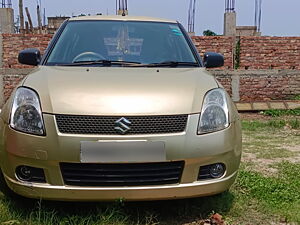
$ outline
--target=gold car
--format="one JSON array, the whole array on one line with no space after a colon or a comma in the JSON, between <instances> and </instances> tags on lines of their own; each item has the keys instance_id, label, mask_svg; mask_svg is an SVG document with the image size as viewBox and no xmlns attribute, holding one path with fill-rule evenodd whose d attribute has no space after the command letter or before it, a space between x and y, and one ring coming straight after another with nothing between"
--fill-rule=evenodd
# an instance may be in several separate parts
<instances>
[{"instance_id":1,"label":"gold car","mask_svg":"<svg viewBox=\"0 0 300 225\"><path fill-rule=\"evenodd\" d=\"M39 66L23 80L2 109L0 123L0 163L1 167L0 176L1 189L6 195L15 194L31 198L70 201L100 201L122 199L130 201L183 198L213 195L228 190L236 178L241 156L241 130L239 117L235 107L225 90L205 68L221 67L224 63L223 57L216 53L206 53L202 60L182 25L175 21L140 17L118 16L92 16L72 18L63 24L54 37L42 58L38 49L27 49L19 53L19 63Z\"/></svg>"}]
</instances>

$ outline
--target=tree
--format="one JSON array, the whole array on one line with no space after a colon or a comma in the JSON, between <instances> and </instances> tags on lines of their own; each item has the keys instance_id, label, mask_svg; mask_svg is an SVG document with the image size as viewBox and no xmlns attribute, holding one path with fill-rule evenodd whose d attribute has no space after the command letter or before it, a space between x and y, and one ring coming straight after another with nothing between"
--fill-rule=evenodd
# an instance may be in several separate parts
<instances>
[{"instance_id":1,"label":"tree","mask_svg":"<svg viewBox=\"0 0 300 225\"><path fill-rule=\"evenodd\" d=\"M210 30L205 30L204 32L203 30L203 35L206 36L218 36L216 33Z\"/></svg>"}]
</instances>

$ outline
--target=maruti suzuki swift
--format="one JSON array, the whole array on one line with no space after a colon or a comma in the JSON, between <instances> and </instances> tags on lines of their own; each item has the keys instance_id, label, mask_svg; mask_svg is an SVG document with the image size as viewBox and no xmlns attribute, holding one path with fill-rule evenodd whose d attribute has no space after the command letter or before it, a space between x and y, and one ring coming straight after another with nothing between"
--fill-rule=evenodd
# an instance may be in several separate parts
<instances>
[{"instance_id":1,"label":"maruti suzuki swift","mask_svg":"<svg viewBox=\"0 0 300 225\"><path fill-rule=\"evenodd\" d=\"M67 201L110 201L121 199L129 201L171 199L213 195L228 190L236 178L241 156L241 131L240 120L235 106L222 86L205 68L223 67L224 60L222 55L208 52L201 58L191 40L181 24L175 21L163 19L123 16L89 16L72 18L64 22L52 40L42 57L38 49L28 49L21 51L18 59L21 64L38 66L18 86L4 106L0 116L0 186L3 193L20 195L28 198Z\"/></svg>"}]
</instances>

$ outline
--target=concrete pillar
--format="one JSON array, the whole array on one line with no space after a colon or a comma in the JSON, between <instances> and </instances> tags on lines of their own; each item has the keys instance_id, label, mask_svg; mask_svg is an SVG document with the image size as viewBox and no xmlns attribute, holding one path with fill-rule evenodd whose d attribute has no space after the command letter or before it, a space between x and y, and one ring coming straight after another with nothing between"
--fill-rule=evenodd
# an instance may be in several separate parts
<instances>
[{"instance_id":1,"label":"concrete pillar","mask_svg":"<svg viewBox=\"0 0 300 225\"><path fill-rule=\"evenodd\" d=\"M11 8L0 8L0 33L14 33L14 10Z\"/></svg>"},{"instance_id":2,"label":"concrete pillar","mask_svg":"<svg viewBox=\"0 0 300 225\"><path fill-rule=\"evenodd\" d=\"M235 102L239 102L240 100L240 76L237 74L233 74L231 78L232 78L231 84L232 92L232 100Z\"/></svg>"},{"instance_id":3,"label":"concrete pillar","mask_svg":"<svg viewBox=\"0 0 300 225\"><path fill-rule=\"evenodd\" d=\"M236 36L236 13L234 12L226 12L224 15L224 36Z\"/></svg>"}]
</instances>

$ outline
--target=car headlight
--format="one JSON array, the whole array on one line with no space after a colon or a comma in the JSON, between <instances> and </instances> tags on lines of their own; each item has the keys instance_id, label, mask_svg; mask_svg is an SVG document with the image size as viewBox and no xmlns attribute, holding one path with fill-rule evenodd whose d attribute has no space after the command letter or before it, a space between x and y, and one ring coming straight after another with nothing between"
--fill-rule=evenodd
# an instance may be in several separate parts
<instances>
[{"instance_id":1,"label":"car headlight","mask_svg":"<svg viewBox=\"0 0 300 225\"><path fill-rule=\"evenodd\" d=\"M198 134L202 134L214 132L222 130L228 127L229 125L229 117L228 106L226 98L226 95L224 90L220 88L219 88L209 91L206 95L203 103L198 129Z\"/></svg>"},{"instance_id":2,"label":"car headlight","mask_svg":"<svg viewBox=\"0 0 300 225\"><path fill-rule=\"evenodd\" d=\"M37 135L45 135L45 131L44 126L41 109L39 98L37 94L32 90L28 88L21 87L17 89L14 97L13 104L11 112L10 121L10 126L14 129L26 133Z\"/></svg>"}]
</instances>

